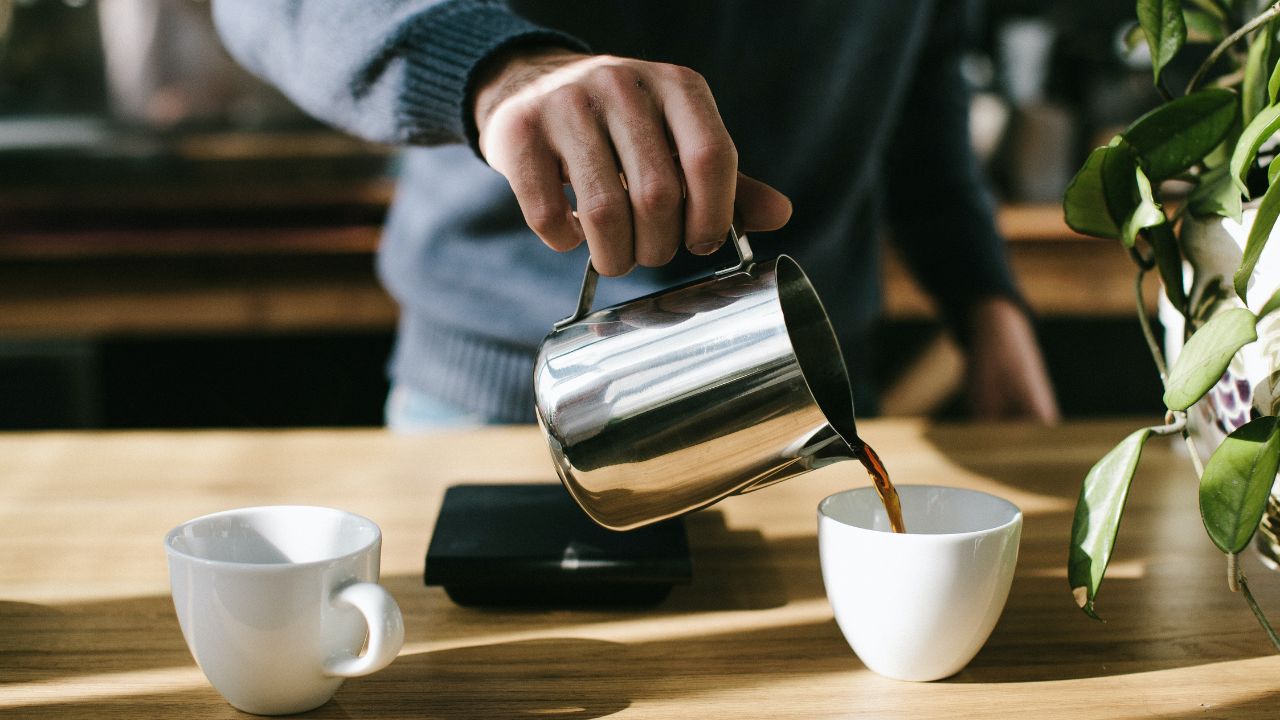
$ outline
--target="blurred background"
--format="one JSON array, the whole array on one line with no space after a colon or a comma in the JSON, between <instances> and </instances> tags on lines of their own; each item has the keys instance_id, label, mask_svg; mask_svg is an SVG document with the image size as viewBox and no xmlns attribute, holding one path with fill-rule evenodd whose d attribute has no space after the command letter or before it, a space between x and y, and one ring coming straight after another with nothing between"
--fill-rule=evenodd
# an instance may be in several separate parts
<instances>
[{"instance_id":1,"label":"blurred background","mask_svg":"<svg viewBox=\"0 0 1280 720\"><path fill-rule=\"evenodd\" d=\"M398 166L391 150L359 142L308 119L277 93L241 71L222 50L209 20L209 3L197 0L0 0L0 429L380 425L386 386L384 371L397 311L374 277L373 255ZM1061 193L1089 151L1157 102L1145 49L1124 42L1133 24L1133 3L1108 0L992 0L977 21L981 30L965 71L974 89L972 135L1000 200L999 220L1028 301L1037 316L1049 367L1066 417L1146 413L1160 407L1160 387L1134 318L1133 266L1115 243L1076 236L1061 222ZM886 308L876 369L886 414L956 416L964 380L960 353L940 330L930 305L890 254L885 263Z\"/></svg>"}]
</instances>

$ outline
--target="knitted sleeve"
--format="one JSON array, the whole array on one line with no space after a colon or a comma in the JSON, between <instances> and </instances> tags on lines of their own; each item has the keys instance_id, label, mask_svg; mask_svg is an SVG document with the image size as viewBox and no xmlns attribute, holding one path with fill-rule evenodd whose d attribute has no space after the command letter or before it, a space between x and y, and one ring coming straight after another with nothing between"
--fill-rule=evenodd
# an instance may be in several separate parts
<instances>
[{"instance_id":1,"label":"knitted sleeve","mask_svg":"<svg viewBox=\"0 0 1280 720\"><path fill-rule=\"evenodd\" d=\"M965 42L964 2L940 2L892 141L884 158L887 208L892 239L915 276L937 302L940 313L964 340L963 314L976 300L1001 295L1022 303L1006 257L1006 245L994 223L994 204L969 141L969 91L959 66Z\"/></svg>"},{"instance_id":2,"label":"knitted sleeve","mask_svg":"<svg viewBox=\"0 0 1280 720\"><path fill-rule=\"evenodd\" d=\"M436 144L468 142L475 148L476 131L471 113L473 81L485 61L496 53L520 44L548 44L586 51L583 43L569 35L533 24L517 15L497 0L215 0L212 12L221 37L231 54L251 71L277 87L307 113L365 139L396 144Z\"/></svg>"}]
</instances>

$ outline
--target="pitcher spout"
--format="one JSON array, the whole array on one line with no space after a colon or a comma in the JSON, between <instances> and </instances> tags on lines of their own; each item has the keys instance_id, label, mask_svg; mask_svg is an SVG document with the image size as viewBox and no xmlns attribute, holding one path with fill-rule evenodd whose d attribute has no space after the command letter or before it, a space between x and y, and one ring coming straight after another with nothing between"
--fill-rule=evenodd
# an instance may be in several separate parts
<instances>
[{"instance_id":1,"label":"pitcher spout","mask_svg":"<svg viewBox=\"0 0 1280 720\"><path fill-rule=\"evenodd\" d=\"M855 434L850 442L828 425L811 436L799 446L792 460L772 470L738 491L736 494L744 494L764 488L795 476L839 462L856 459L863 443Z\"/></svg>"}]
</instances>

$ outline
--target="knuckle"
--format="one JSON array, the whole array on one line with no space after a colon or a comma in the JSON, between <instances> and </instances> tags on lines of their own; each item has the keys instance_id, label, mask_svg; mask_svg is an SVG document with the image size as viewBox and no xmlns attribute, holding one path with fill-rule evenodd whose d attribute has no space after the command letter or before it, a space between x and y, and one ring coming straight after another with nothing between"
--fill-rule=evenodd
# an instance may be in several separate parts
<instances>
[{"instance_id":1,"label":"knuckle","mask_svg":"<svg viewBox=\"0 0 1280 720\"><path fill-rule=\"evenodd\" d=\"M635 83L637 76L635 70L619 65L612 64L603 66L597 71L597 80L601 85L614 92L627 92L635 88Z\"/></svg>"},{"instance_id":2,"label":"knuckle","mask_svg":"<svg viewBox=\"0 0 1280 720\"><path fill-rule=\"evenodd\" d=\"M664 68L666 75L684 87L692 89L701 89L707 87L705 79L702 75L688 66L671 64Z\"/></svg>"},{"instance_id":3,"label":"knuckle","mask_svg":"<svg viewBox=\"0 0 1280 720\"><path fill-rule=\"evenodd\" d=\"M675 182L656 181L648 183L639 188L635 192L632 200L633 204L640 213L649 214L663 214L668 212L678 205L681 199L680 189Z\"/></svg>"},{"instance_id":4,"label":"knuckle","mask_svg":"<svg viewBox=\"0 0 1280 720\"><path fill-rule=\"evenodd\" d=\"M509 122L507 132L514 141L531 141L540 135L542 128L541 119L538 113L534 112L532 108L525 107L513 112Z\"/></svg>"},{"instance_id":5,"label":"knuckle","mask_svg":"<svg viewBox=\"0 0 1280 720\"><path fill-rule=\"evenodd\" d=\"M580 218L596 227L606 227L624 223L628 220L627 198L620 192L600 192L581 199L578 208Z\"/></svg>"},{"instance_id":6,"label":"knuckle","mask_svg":"<svg viewBox=\"0 0 1280 720\"><path fill-rule=\"evenodd\" d=\"M595 102L594 97L586 88L574 83L570 83L556 88L549 93L548 99L552 105L564 111L575 111L590 110Z\"/></svg>"},{"instance_id":7,"label":"knuckle","mask_svg":"<svg viewBox=\"0 0 1280 720\"><path fill-rule=\"evenodd\" d=\"M687 152L682 152L680 158L681 165L688 171L700 175L727 175L737 170L738 156L736 148L732 142L726 139L705 143Z\"/></svg>"},{"instance_id":8,"label":"knuckle","mask_svg":"<svg viewBox=\"0 0 1280 720\"><path fill-rule=\"evenodd\" d=\"M479 129L482 148L487 148L486 157L492 154L503 157L509 157L513 151L534 144L542 136L542 125L540 115L530 106L522 105L514 107L505 107L493 115L485 126Z\"/></svg>"}]
</instances>

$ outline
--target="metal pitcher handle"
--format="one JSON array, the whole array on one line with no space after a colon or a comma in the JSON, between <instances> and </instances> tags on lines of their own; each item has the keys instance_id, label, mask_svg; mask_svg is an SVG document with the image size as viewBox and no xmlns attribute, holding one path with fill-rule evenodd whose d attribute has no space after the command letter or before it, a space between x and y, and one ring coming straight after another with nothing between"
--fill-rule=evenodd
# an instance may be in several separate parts
<instances>
[{"instance_id":1,"label":"metal pitcher handle","mask_svg":"<svg viewBox=\"0 0 1280 720\"><path fill-rule=\"evenodd\" d=\"M588 256L577 306L573 314L553 324L553 331L558 331L580 320L591 312L599 275ZM750 269L754 263L754 256L746 234L738 231L740 221L736 219L731 224L728 235L736 250L740 262L734 266L716 271L713 276L722 276Z\"/></svg>"}]
</instances>

